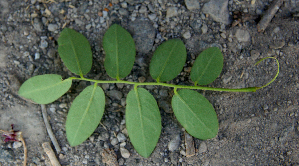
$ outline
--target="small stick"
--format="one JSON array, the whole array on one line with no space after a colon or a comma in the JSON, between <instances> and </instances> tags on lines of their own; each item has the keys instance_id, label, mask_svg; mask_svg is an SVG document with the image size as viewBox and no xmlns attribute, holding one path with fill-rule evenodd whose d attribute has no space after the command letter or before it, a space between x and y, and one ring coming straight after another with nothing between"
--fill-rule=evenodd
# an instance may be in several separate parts
<instances>
[{"instance_id":1,"label":"small stick","mask_svg":"<svg viewBox=\"0 0 299 166\"><path fill-rule=\"evenodd\" d=\"M26 166L27 160L27 148L24 140L23 137L21 137L18 139L22 142L24 151L24 161L23 166Z\"/></svg>"},{"instance_id":2,"label":"small stick","mask_svg":"<svg viewBox=\"0 0 299 166\"><path fill-rule=\"evenodd\" d=\"M45 153L47 154L52 165L53 166L61 166L55 155L55 154L52 148L51 147L50 143L48 142L44 142L42 145L43 148Z\"/></svg>"},{"instance_id":3,"label":"small stick","mask_svg":"<svg viewBox=\"0 0 299 166\"><path fill-rule=\"evenodd\" d=\"M271 5L262 18L257 25L258 32L263 32L265 30L272 19L277 11L284 1L285 0L275 0Z\"/></svg>"},{"instance_id":4,"label":"small stick","mask_svg":"<svg viewBox=\"0 0 299 166\"><path fill-rule=\"evenodd\" d=\"M57 153L59 154L61 150L61 149L54 134L53 133L53 132L50 125L48 120L47 117L46 106L43 104L41 104L41 108L44 121L44 122L46 126L47 131L52 142L54 146Z\"/></svg>"}]
</instances>

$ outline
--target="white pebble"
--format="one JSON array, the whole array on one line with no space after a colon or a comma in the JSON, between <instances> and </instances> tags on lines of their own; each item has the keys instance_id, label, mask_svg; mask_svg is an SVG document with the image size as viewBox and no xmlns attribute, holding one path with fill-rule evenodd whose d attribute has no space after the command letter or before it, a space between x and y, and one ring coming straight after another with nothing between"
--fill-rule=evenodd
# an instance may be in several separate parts
<instances>
[{"instance_id":1,"label":"white pebble","mask_svg":"<svg viewBox=\"0 0 299 166\"><path fill-rule=\"evenodd\" d=\"M120 148L121 156L124 158L129 158L130 156L130 154L128 150L122 147Z\"/></svg>"},{"instance_id":2,"label":"white pebble","mask_svg":"<svg viewBox=\"0 0 299 166\"><path fill-rule=\"evenodd\" d=\"M191 37L191 33L188 31L184 33L183 36L185 39L189 39Z\"/></svg>"},{"instance_id":3,"label":"white pebble","mask_svg":"<svg viewBox=\"0 0 299 166\"><path fill-rule=\"evenodd\" d=\"M40 58L40 54L41 53L37 52L35 54L35 60L41 59Z\"/></svg>"},{"instance_id":4,"label":"white pebble","mask_svg":"<svg viewBox=\"0 0 299 166\"><path fill-rule=\"evenodd\" d=\"M15 141L13 144L13 148L17 149L18 148L22 146L22 143L20 142Z\"/></svg>"}]
</instances>

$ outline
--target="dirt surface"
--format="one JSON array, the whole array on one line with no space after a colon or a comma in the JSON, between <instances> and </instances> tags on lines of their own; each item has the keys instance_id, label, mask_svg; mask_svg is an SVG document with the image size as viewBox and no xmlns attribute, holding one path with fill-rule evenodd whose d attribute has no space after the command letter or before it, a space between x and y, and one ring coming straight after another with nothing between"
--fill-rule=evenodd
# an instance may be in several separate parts
<instances>
[{"instance_id":1,"label":"dirt surface","mask_svg":"<svg viewBox=\"0 0 299 166\"><path fill-rule=\"evenodd\" d=\"M102 121L92 136L81 145L71 148L66 140L65 123L68 110L75 98L90 82L74 82L70 91L52 104L47 105L48 118L62 151L56 155L61 165L150 165L202 165L207 166L238 165L299 165L299 77L298 72L299 56L299 25L298 18L299 0L285 0L281 7L264 32L257 32L257 23L273 1L265 0L198 0L85 0L0 0L0 76L0 130L10 130L10 125L14 124L16 130L22 131L28 150L28 165L51 165L49 158L43 150L41 144L50 140L42 118L40 105L29 103L18 96L17 92L20 86L26 79L43 74L59 74L66 78L73 75L63 64L57 52L57 38L64 27L73 28L88 38L92 48L94 61L92 70L86 77L96 79L106 80L110 79L103 66L104 58L101 42L104 33L112 23L118 23L129 31L136 42L137 54L135 64L131 73L125 80L137 81L144 80L148 82L154 81L149 74L149 63L154 50L164 41L173 38L181 38L186 45L188 56L184 70L170 83L179 84L192 84L189 78L190 68L198 54L207 47L216 46L221 48L224 58L224 69L220 76L209 87L236 88L252 87L264 85L274 77L278 67L274 60L266 60L257 66L253 65L260 59L271 56L278 58L280 65L280 72L276 80L270 85L253 93L238 93L199 91L214 105L219 121L219 134L211 140L185 139L186 135L171 110L170 103L173 90L169 88L146 86L158 101L162 117L162 132L156 148L150 157L146 159L140 156L134 149L127 135L125 125L125 99L132 86L120 84L101 85L107 95L105 111ZM4 137L0 142L0 165L22 165L23 157L23 148L11 142L4 143ZM234 14L239 22L236 26L232 26ZM190 148L195 147L195 155L189 155Z\"/></svg>"}]
</instances>

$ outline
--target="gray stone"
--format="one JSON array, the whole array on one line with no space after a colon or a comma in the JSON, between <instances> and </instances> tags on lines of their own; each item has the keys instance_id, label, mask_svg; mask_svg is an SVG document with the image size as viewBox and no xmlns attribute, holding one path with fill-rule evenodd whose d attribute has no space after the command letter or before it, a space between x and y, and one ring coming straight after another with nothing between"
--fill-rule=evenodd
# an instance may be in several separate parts
<instances>
[{"instance_id":1,"label":"gray stone","mask_svg":"<svg viewBox=\"0 0 299 166\"><path fill-rule=\"evenodd\" d=\"M34 29L39 32L42 32L43 28L43 25L41 21L39 20L41 19L35 18L34 17L33 25Z\"/></svg>"},{"instance_id":2,"label":"gray stone","mask_svg":"<svg viewBox=\"0 0 299 166\"><path fill-rule=\"evenodd\" d=\"M223 23L227 25L228 23L229 25L231 21L229 15L228 4L228 0L210 0L210 1L205 4L204 3L203 10L202 8L203 13L208 14L212 17L214 21Z\"/></svg>"},{"instance_id":3,"label":"gray stone","mask_svg":"<svg viewBox=\"0 0 299 166\"><path fill-rule=\"evenodd\" d=\"M199 22L197 21L199 20L192 20L194 21L190 22L190 25L195 32L197 33L201 33L201 28L202 24Z\"/></svg>"},{"instance_id":4,"label":"gray stone","mask_svg":"<svg viewBox=\"0 0 299 166\"><path fill-rule=\"evenodd\" d=\"M78 25L83 25L85 23L79 19L75 19L75 23Z\"/></svg>"},{"instance_id":5,"label":"gray stone","mask_svg":"<svg viewBox=\"0 0 299 166\"><path fill-rule=\"evenodd\" d=\"M139 8L139 13L147 13L147 7L145 6L141 6L140 10Z\"/></svg>"},{"instance_id":6,"label":"gray stone","mask_svg":"<svg viewBox=\"0 0 299 166\"><path fill-rule=\"evenodd\" d=\"M109 17L108 16L108 12L107 11L103 11L102 14L103 14L103 18Z\"/></svg>"},{"instance_id":7,"label":"gray stone","mask_svg":"<svg viewBox=\"0 0 299 166\"><path fill-rule=\"evenodd\" d=\"M22 146L22 143L21 142L15 141L13 144L13 148L17 149L18 148Z\"/></svg>"},{"instance_id":8,"label":"gray stone","mask_svg":"<svg viewBox=\"0 0 299 166\"><path fill-rule=\"evenodd\" d=\"M117 138L113 138L111 141L111 145L115 146L116 145L118 144L118 139Z\"/></svg>"},{"instance_id":9,"label":"gray stone","mask_svg":"<svg viewBox=\"0 0 299 166\"><path fill-rule=\"evenodd\" d=\"M246 42L250 41L250 35L248 31L246 30L241 29L237 29L235 36L239 42Z\"/></svg>"},{"instance_id":10,"label":"gray stone","mask_svg":"<svg viewBox=\"0 0 299 166\"><path fill-rule=\"evenodd\" d=\"M185 3L188 10L193 10L200 9L199 1L197 0L185 0Z\"/></svg>"},{"instance_id":11,"label":"gray stone","mask_svg":"<svg viewBox=\"0 0 299 166\"><path fill-rule=\"evenodd\" d=\"M48 30L52 32L56 31L58 29L58 25L56 24L49 24L48 26Z\"/></svg>"},{"instance_id":12,"label":"gray stone","mask_svg":"<svg viewBox=\"0 0 299 166\"><path fill-rule=\"evenodd\" d=\"M129 158L130 156L130 154L128 150L122 147L120 148L121 156L124 158Z\"/></svg>"},{"instance_id":13,"label":"gray stone","mask_svg":"<svg viewBox=\"0 0 299 166\"><path fill-rule=\"evenodd\" d=\"M118 141L121 142L122 142L126 141L126 137L123 133L119 133L117 136Z\"/></svg>"},{"instance_id":14,"label":"gray stone","mask_svg":"<svg viewBox=\"0 0 299 166\"><path fill-rule=\"evenodd\" d=\"M159 107L163 109L166 113L173 113L172 108L171 110L171 106L167 101L161 100L163 101L159 101Z\"/></svg>"},{"instance_id":15,"label":"gray stone","mask_svg":"<svg viewBox=\"0 0 299 166\"><path fill-rule=\"evenodd\" d=\"M167 7L166 18L173 17L178 15L178 8L176 7L169 7L168 9Z\"/></svg>"},{"instance_id":16,"label":"gray stone","mask_svg":"<svg viewBox=\"0 0 299 166\"><path fill-rule=\"evenodd\" d=\"M180 144L181 139L179 134L175 136L168 144L168 150L172 152L178 149Z\"/></svg>"},{"instance_id":17,"label":"gray stone","mask_svg":"<svg viewBox=\"0 0 299 166\"><path fill-rule=\"evenodd\" d=\"M129 14L129 13L126 9L122 8L120 9L119 10L119 14L123 16L128 16Z\"/></svg>"},{"instance_id":18,"label":"gray stone","mask_svg":"<svg viewBox=\"0 0 299 166\"><path fill-rule=\"evenodd\" d=\"M40 54L41 53L37 52L35 54L35 60L41 59L40 58Z\"/></svg>"},{"instance_id":19,"label":"gray stone","mask_svg":"<svg viewBox=\"0 0 299 166\"><path fill-rule=\"evenodd\" d=\"M198 152L199 154L203 153L207 151L207 146L205 142L202 142L200 145Z\"/></svg>"},{"instance_id":20,"label":"gray stone","mask_svg":"<svg viewBox=\"0 0 299 166\"><path fill-rule=\"evenodd\" d=\"M40 48L42 48L43 49L48 47L48 43L45 39L45 38L40 37L42 38L40 44Z\"/></svg>"},{"instance_id":21,"label":"gray stone","mask_svg":"<svg viewBox=\"0 0 299 166\"><path fill-rule=\"evenodd\" d=\"M185 39L189 39L191 36L191 35L190 31L188 31L184 33L183 36Z\"/></svg>"},{"instance_id":22,"label":"gray stone","mask_svg":"<svg viewBox=\"0 0 299 166\"><path fill-rule=\"evenodd\" d=\"M208 30L208 28L206 24L203 24L201 30L203 34L206 34Z\"/></svg>"},{"instance_id":23,"label":"gray stone","mask_svg":"<svg viewBox=\"0 0 299 166\"><path fill-rule=\"evenodd\" d=\"M148 18L153 21L155 18L156 20L157 15L156 17L156 14L150 14L149 13Z\"/></svg>"},{"instance_id":24,"label":"gray stone","mask_svg":"<svg viewBox=\"0 0 299 166\"><path fill-rule=\"evenodd\" d=\"M91 24L88 24L88 26L87 24L85 28L88 30L91 28Z\"/></svg>"},{"instance_id":25,"label":"gray stone","mask_svg":"<svg viewBox=\"0 0 299 166\"><path fill-rule=\"evenodd\" d=\"M146 54L151 51L153 46L156 34L155 28L154 28L152 24L149 20L137 19L136 20L129 23L129 30L131 33L136 44L136 51L143 54Z\"/></svg>"},{"instance_id":26,"label":"gray stone","mask_svg":"<svg viewBox=\"0 0 299 166\"><path fill-rule=\"evenodd\" d=\"M110 98L114 99L121 100L121 99L123 96L122 92L115 90L110 90L112 91L108 91L107 94Z\"/></svg>"},{"instance_id":27,"label":"gray stone","mask_svg":"<svg viewBox=\"0 0 299 166\"><path fill-rule=\"evenodd\" d=\"M127 3L126 2L122 2L121 5L122 8L127 8Z\"/></svg>"}]
</instances>

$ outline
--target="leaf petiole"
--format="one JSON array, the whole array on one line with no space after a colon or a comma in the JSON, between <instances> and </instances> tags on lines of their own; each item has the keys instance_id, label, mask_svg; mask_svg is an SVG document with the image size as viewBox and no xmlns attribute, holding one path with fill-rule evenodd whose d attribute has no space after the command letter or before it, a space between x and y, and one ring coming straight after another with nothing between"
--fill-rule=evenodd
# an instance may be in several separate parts
<instances>
[{"instance_id":1,"label":"leaf petiole","mask_svg":"<svg viewBox=\"0 0 299 166\"><path fill-rule=\"evenodd\" d=\"M79 80L88 81L96 83L119 83L130 84L136 86L140 86L144 85L151 86L162 86L169 87L177 89L179 88L182 89L188 89L207 90L215 91L228 92L256 92L256 90L261 89L267 86L273 82L277 77L279 73L279 64L278 60L274 57L267 57L262 59L255 64L256 65L263 61L263 60L270 59L275 59L277 63L277 72L275 76L271 81L264 85L260 87L256 87L238 88L237 89L221 88L208 87L200 86L196 86L196 83L194 86L180 85L175 85L166 83L158 82L147 82L141 83L128 81L122 80L108 80L110 81L102 80L95 80L86 78L82 77L84 78L71 77L67 79L74 80Z\"/></svg>"}]
</instances>

